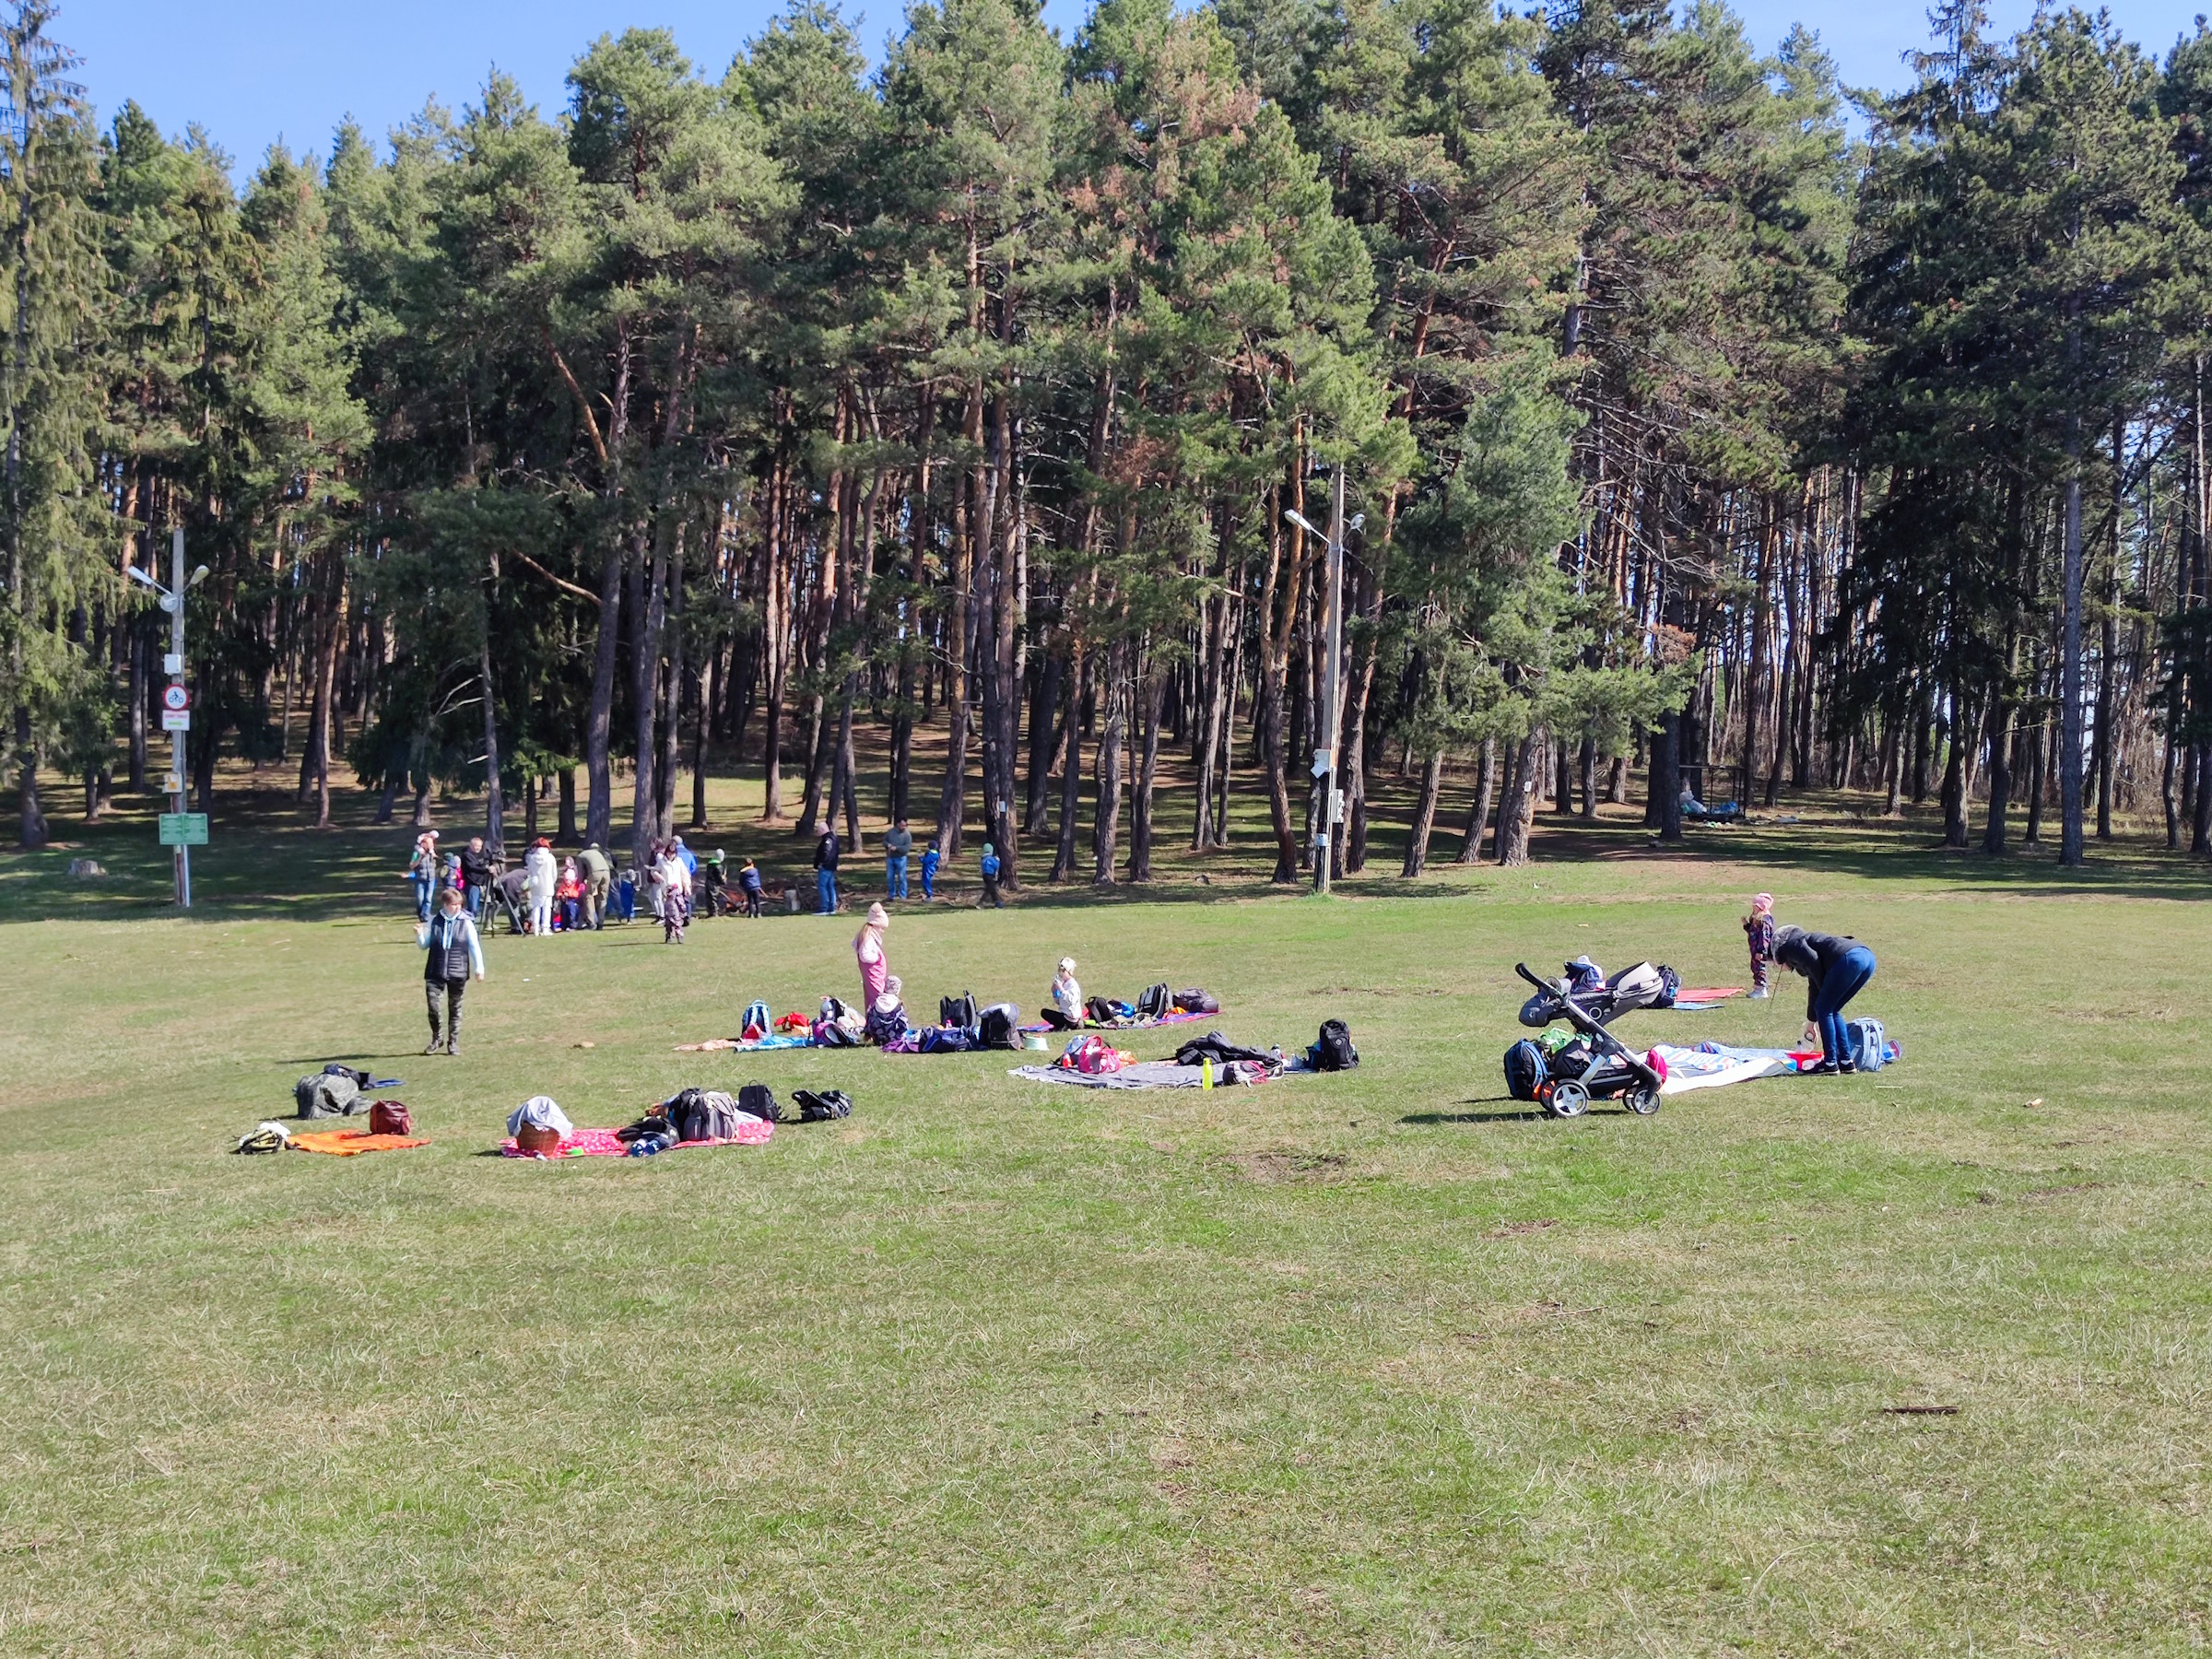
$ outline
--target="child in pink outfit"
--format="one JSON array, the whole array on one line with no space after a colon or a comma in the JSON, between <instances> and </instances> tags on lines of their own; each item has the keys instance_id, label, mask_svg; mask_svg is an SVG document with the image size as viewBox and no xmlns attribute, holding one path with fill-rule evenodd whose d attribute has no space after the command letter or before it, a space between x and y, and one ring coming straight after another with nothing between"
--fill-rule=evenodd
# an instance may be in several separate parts
<instances>
[{"instance_id":1,"label":"child in pink outfit","mask_svg":"<svg viewBox=\"0 0 2212 1659\"><path fill-rule=\"evenodd\" d=\"M1751 981L1750 999L1764 999L1770 997L1769 967L1773 960L1776 946L1776 924L1772 916L1773 901L1771 894L1762 892L1753 896L1751 913L1742 920L1749 948Z\"/></svg>"}]
</instances>

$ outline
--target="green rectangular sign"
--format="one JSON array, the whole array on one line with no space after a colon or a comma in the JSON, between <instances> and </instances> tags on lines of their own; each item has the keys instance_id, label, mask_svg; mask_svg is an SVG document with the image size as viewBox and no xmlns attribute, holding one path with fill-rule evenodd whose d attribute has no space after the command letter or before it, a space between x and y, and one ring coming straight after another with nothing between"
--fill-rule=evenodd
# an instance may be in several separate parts
<instances>
[{"instance_id":1,"label":"green rectangular sign","mask_svg":"<svg viewBox=\"0 0 2212 1659\"><path fill-rule=\"evenodd\" d=\"M208 818L205 813L163 813L159 815L159 844L166 846L187 845L206 845L208 841Z\"/></svg>"}]
</instances>

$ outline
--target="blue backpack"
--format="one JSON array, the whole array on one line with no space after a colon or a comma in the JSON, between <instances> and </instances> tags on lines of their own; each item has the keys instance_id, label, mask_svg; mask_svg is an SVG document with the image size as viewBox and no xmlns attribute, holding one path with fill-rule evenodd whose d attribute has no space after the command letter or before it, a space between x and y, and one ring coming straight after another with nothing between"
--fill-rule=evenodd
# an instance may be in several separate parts
<instances>
[{"instance_id":1,"label":"blue backpack","mask_svg":"<svg viewBox=\"0 0 2212 1659\"><path fill-rule=\"evenodd\" d=\"M1548 1078L1548 1068L1545 1053L1535 1042L1524 1039L1511 1046L1504 1055L1504 1070L1506 1085L1512 1099L1534 1102L1538 1097L1538 1091Z\"/></svg>"}]
</instances>

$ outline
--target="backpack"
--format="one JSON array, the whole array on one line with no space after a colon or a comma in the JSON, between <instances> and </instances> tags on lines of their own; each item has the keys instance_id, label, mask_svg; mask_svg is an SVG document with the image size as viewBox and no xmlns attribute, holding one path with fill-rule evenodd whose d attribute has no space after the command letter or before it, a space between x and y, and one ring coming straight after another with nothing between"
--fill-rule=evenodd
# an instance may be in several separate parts
<instances>
[{"instance_id":1,"label":"backpack","mask_svg":"<svg viewBox=\"0 0 2212 1659\"><path fill-rule=\"evenodd\" d=\"M1141 994L1135 1004L1136 1016L1140 1018L1156 1020L1169 1012L1171 993L1167 982L1161 982L1149 986Z\"/></svg>"},{"instance_id":2,"label":"backpack","mask_svg":"<svg viewBox=\"0 0 2212 1659\"><path fill-rule=\"evenodd\" d=\"M941 998L939 1025L972 1033L976 1030L979 1022L978 1010L973 995L971 991L957 997L948 996Z\"/></svg>"},{"instance_id":3,"label":"backpack","mask_svg":"<svg viewBox=\"0 0 2212 1659\"><path fill-rule=\"evenodd\" d=\"M814 1091L810 1090L794 1090L794 1100L800 1111L799 1123L809 1123L839 1120L851 1117L853 1104L842 1090Z\"/></svg>"},{"instance_id":4,"label":"backpack","mask_svg":"<svg viewBox=\"0 0 2212 1659\"><path fill-rule=\"evenodd\" d=\"M1663 1010L1674 1007L1681 987L1680 977L1671 967L1662 964L1657 968L1662 982L1660 994L1653 1006Z\"/></svg>"},{"instance_id":5,"label":"backpack","mask_svg":"<svg viewBox=\"0 0 2212 1659\"><path fill-rule=\"evenodd\" d=\"M857 1038L836 1019L825 1016L815 1023L810 1033L814 1045L823 1047L841 1047L857 1046Z\"/></svg>"},{"instance_id":6,"label":"backpack","mask_svg":"<svg viewBox=\"0 0 2212 1659\"><path fill-rule=\"evenodd\" d=\"M762 1000L755 1000L747 1006L741 1025L741 1035L744 1040L752 1041L769 1035L772 1025L772 1017L768 1004Z\"/></svg>"},{"instance_id":7,"label":"backpack","mask_svg":"<svg viewBox=\"0 0 2212 1659\"><path fill-rule=\"evenodd\" d=\"M1504 1058L1505 1080L1511 1098L1530 1102L1537 1100L1539 1091L1548 1079L1548 1070L1544 1053L1536 1043L1524 1038L1507 1049Z\"/></svg>"},{"instance_id":8,"label":"backpack","mask_svg":"<svg viewBox=\"0 0 2212 1659\"><path fill-rule=\"evenodd\" d=\"M415 1133L409 1110L402 1101L377 1100L369 1107L369 1129L371 1134L410 1136Z\"/></svg>"},{"instance_id":9,"label":"backpack","mask_svg":"<svg viewBox=\"0 0 2212 1659\"><path fill-rule=\"evenodd\" d=\"M1022 1046L1018 1029L1019 1008L1009 1002L991 1005L982 1011L977 1034L977 1046L981 1048L1017 1050Z\"/></svg>"},{"instance_id":10,"label":"backpack","mask_svg":"<svg viewBox=\"0 0 2212 1659\"><path fill-rule=\"evenodd\" d=\"M1883 1068L1888 1062L1890 1054L1884 1026L1877 1018L1863 1018L1848 1022L1845 1030L1847 1053L1854 1065L1862 1071L1876 1071Z\"/></svg>"},{"instance_id":11,"label":"backpack","mask_svg":"<svg viewBox=\"0 0 2212 1659\"><path fill-rule=\"evenodd\" d=\"M1053 1064L1058 1068L1077 1071L1088 1075L1104 1075L1117 1072L1132 1062L1126 1052L1117 1050L1103 1038L1094 1033L1071 1039L1062 1054Z\"/></svg>"},{"instance_id":12,"label":"backpack","mask_svg":"<svg viewBox=\"0 0 2212 1659\"><path fill-rule=\"evenodd\" d=\"M736 1098L737 1109L771 1124L782 1122L782 1108L771 1089L758 1082L743 1085Z\"/></svg>"},{"instance_id":13,"label":"backpack","mask_svg":"<svg viewBox=\"0 0 2212 1659\"><path fill-rule=\"evenodd\" d=\"M975 1047L975 1041L967 1030L953 1025L925 1029L919 1034L917 1053L968 1053Z\"/></svg>"},{"instance_id":14,"label":"backpack","mask_svg":"<svg viewBox=\"0 0 2212 1659\"><path fill-rule=\"evenodd\" d=\"M1094 995L1088 999L1085 1006L1087 1017L1093 1024L1111 1025L1117 1018L1117 1007L1112 1001L1102 995Z\"/></svg>"},{"instance_id":15,"label":"backpack","mask_svg":"<svg viewBox=\"0 0 2212 1659\"><path fill-rule=\"evenodd\" d=\"M1206 1014L1217 1014L1220 1011L1218 1000L1203 989L1193 987L1174 992L1171 1004L1178 1012Z\"/></svg>"},{"instance_id":16,"label":"backpack","mask_svg":"<svg viewBox=\"0 0 2212 1659\"><path fill-rule=\"evenodd\" d=\"M368 1110L370 1103L361 1093L371 1081L371 1075L334 1063L321 1072L299 1078L294 1088L298 1117L311 1119L353 1115Z\"/></svg>"},{"instance_id":17,"label":"backpack","mask_svg":"<svg viewBox=\"0 0 2212 1659\"><path fill-rule=\"evenodd\" d=\"M1348 1029L1341 1019L1330 1018L1320 1025L1317 1042L1308 1050L1309 1063L1315 1071L1333 1072L1348 1070L1359 1066L1359 1056L1349 1037Z\"/></svg>"}]
</instances>

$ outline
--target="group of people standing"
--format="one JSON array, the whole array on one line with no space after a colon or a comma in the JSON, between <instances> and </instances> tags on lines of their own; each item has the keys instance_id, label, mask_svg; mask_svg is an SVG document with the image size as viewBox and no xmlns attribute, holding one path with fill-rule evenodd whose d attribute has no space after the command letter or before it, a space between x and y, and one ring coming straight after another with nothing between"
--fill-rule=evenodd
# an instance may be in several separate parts
<instances>
[{"instance_id":1,"label":"group of people standing","mask_svg":"<svg viewBox=\"0 0 2212 1659\"><path fill-rule=\"evenodd\" d=\"M813 864L817 880L818 914L832 916L841 909L838 877L844 852L843 843L830 820L821 819L815 824L816 841ZM900 817L881 839L886 868L886 900L899 901L911 899L910 866L914 861L914 837L905 818ZM1004 908L999 885L1001 863L993 842L983 842L978 867L983 884L982 902ZM919 881L924 902L935 900L935 883L944 858L937 840L932 837L919 857Z\"/></svg>"},{"instance_id":2,"label":"group of people standing","mask_svg":"<svg viewBox=\"0 0 2212 1659\"><path fill-rule=\"evenodd\" d=\"M497 894L513 906L526 931L539 935L558 931L596 930L603 927L611 895L614 873L611 860L596 841L557 864L548 838L538 837L525 853L519 869L506 871L480 835L471 837L462 852L441 853L437 830L429 830L417 836L407 872L415 895L418 926L430 924L441 891L451 891L473 924L481 926L488 905Z\"/></svg>"}]
</instances>

